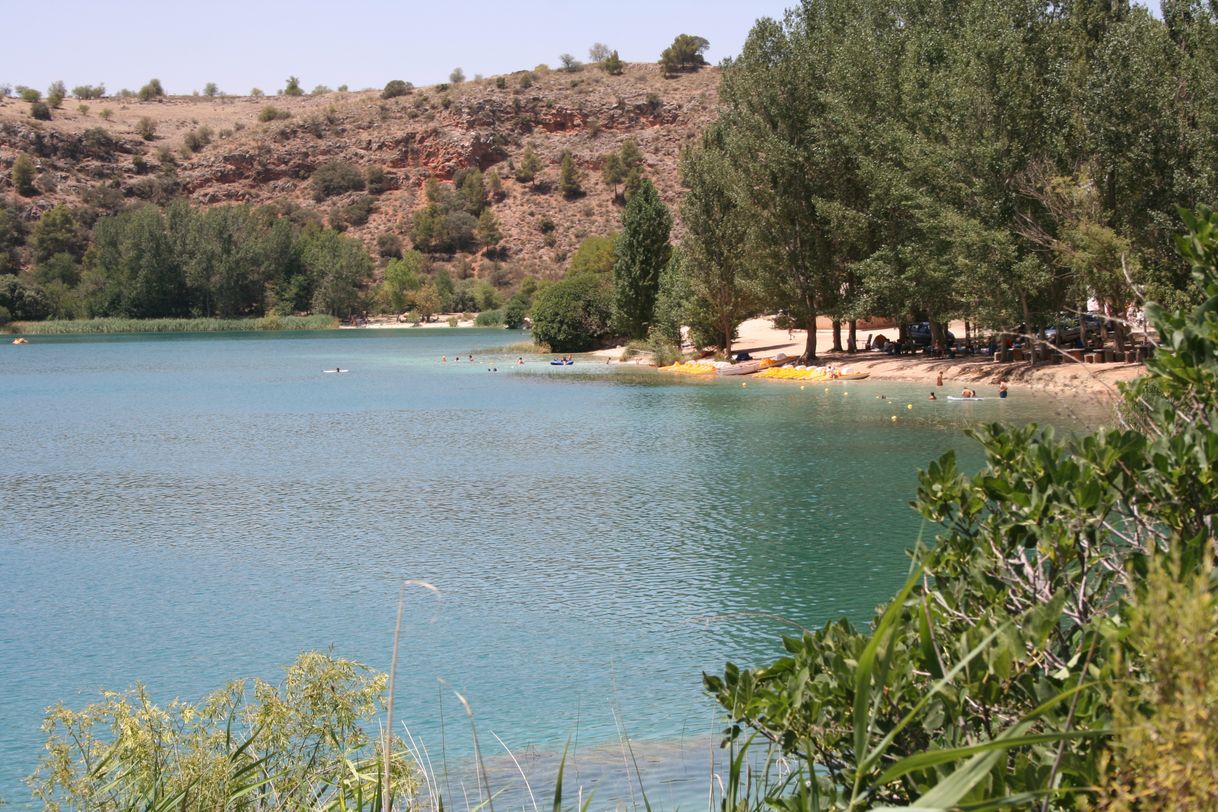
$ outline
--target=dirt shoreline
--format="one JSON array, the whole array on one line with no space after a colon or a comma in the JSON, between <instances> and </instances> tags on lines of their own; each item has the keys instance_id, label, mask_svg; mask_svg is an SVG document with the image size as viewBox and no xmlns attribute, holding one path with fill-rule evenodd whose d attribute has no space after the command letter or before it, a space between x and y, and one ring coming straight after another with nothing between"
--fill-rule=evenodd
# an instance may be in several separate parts
<instances>
[{"instance_id":1,"label":"dirt shoreline","mask_svg":"<svg viewBox=\"0 0 1218 812\"><path fill-rule=\"evenodd\" d=\"M1042 363L1032 367L1028 362L999 363L977 356L951 358L932 358L925 355L891 356L871 350L852 353L818 352L816 365L830 364L868 373L872 380L925 383L928 391L934 390L939 394L956 394L967 385L983 396L995 394L999 383L1005 380L1013 393L1021 389L1071 397L1082 397L1114 400L1119 397L1118 383L1137 379L1146 373L1142 363L1087 364L1066 359L1061 363ZM774 328L771 319L763 317L746 321L739 328L732 352L747 352L758 358L802 354L806 340L806 331ZM861 347L878 334L895 339L895 331L890 328L857 332L857 341ZM817 347L832 347L832 330L817 330ZM595 353L610 359L620 359L625 348L620 347ZM958 335L964 335L963 324L951 324L951 329ZM943 375L943 387L936 387L937 375ZM776 378L775 385L789 383Z\"/></svg>"}]
</instances>

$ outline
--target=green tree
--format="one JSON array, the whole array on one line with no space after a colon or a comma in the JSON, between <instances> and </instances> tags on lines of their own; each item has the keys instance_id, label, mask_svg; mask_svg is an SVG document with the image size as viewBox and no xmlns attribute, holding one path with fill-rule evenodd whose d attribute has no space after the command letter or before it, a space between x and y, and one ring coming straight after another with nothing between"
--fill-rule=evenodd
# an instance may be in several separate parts
<instances>
[{"instance_id":1,"label":"green tree","mask_svg":"<svg viewBox=\"0 0 1218 812\"><path fill-rule=\"evenodd\" d=\"M458 85L464 82L466 77L461 67L457 67L450 73L449 80L452 85Z\"/></svg>"},{"instance_id":2,"label":"green tree","mask_svg":"<svg viewBox=\"0 0 1218 812\"><path fill-rule=\"evenodd\" d=\"M746 182L724 148L725 133L721 127L712 127L703 134L700 144L683 153L680 173L687 190L682 201L682 217L688 233L683 245L689 265L699 270L688 277L689 311L698 323L710 326L715 336L714 344L729 356L739 322L758 313L762 298L758 280L760 275L751 265L755 261L749 249L750 209L740 201L739 191Z\"/></svg>"},{"instance_id":3,"label":"green tree","mask_svg":"<svg viewBox=\"0 0 1218 812\"><path fill-rule=\"evenodd\" d=\"M517 181L523 183L528 183L535 186L537 175L541 167L541 162L531 144L527 144L517 165L515 176Z\"/></svg>"},{"instance_id":4,"label":"green tree","mask_svg":"<svg viewBox=\"0 0 1218 812\"><path fill-rule=\"evenodd\" d=\"M163 99L166 94L162 85L159 79L154 78L139 89L138 96L140 101L144 102Z\"/></svg>"},{"instance_id":5,"label":"green tree","mask_svg":"<svg viewBox=\"0 0 1218 812\"><path fill-rule=\"evenodd\" d=\"M316 279L312 307L315 312L327 313L345 319L359 312L363 306L362 286L372 277L373 264L361 242L355 239L342 236L330 229L314 229L302 233L300 253L302 267Z\"/></svg>"},{"instance_id":6,"label":"green tree","mask_svg":"<svg viewBox=\"0 0 1218 812\"><path fill-rule=\"evenodd\" d=\"M535 296L532 307L534 341L547 344L553 352L580 352L593 349L609 335L613 309L612 291L605 279L585 274L566 278L540 289Z\"/></svg>"},{"instance_id":7,"label":"green tree","mask_svg":"<svg viewBox=\"0 0 1218 812\"><path fill-rule=\"evenodd\" d=\"M408 309L413 300L413 295L422 285L422 274L425 264L425 257L417 251L408 251L399 259L391 260L385 269L384 278L379 293L382 304L388 312L400 313Z\"/></svg>"},{"instance_id":8,"label":"green tree","mask_svg":"<svg viewBox=\"0 0 1218 812\"><path fill-rule=\"evenodd\" d=\"M605 59L600 62L601 68L610 75L620 75L624 72L625 64L619 56L617 50L613 50Z\"/></svg>"},{"instance_id":9,"label":"green tree","mask_svg":"<svg viewBox=\"0 0 1218 812\"><path fill-rule=\"evenodd\" d=\"M34 163L25 152L13 159L12 166L12 187L17 190L17 194L26 197L32 197L39 192L34 189Z\"/></svg>"},{"instance_id":10,"label":"green tree","mask_svg":"<svg viewBox=\"0 0 1218 812\"><path fill-rule=\"evenodd\" d=\"M324 163L314 170L310 178L314 200L319 201L338 195L353 191L362 191L365 187L365 178L357 167L347 161L333 160Z\"/></svg>"},{"instance_id":11,"label":"green tree","mask_svg":"<svg viewBox=\"0 0 1218 812\"><path fill-rule=\"evenodd\" d=\"M707 64L702 54L709 46L709 42L704 38L686 34L680 34L674 39L673 43L662 52L660 59L661 70L666 76L681 71L696 70Z\"/></svg>"},{"instance_id":12,"label":"green tree","mask_svg":"<svg viewBox=\"0 0 1218 812\"><path fill-rule=\"evenodd\" d=\"M437 285L434 281L425 283L415 295L415 307L422 321L427 322L444 307L444 300Z\"/></svg>"},{"instance_id":13,"label":"green tree","mask_svg":"<svg viewBox=\"0 0 1218 812\"><path fill-rule=\"evenodd\" d=\"M639 191L628 204L623 215L623 230L617 244L617 258L613 269L615 327L630 338L645 338L651 322L661 271L668 261L671 248L668 240L672 222L670 213L649 181L644 181Z\"/></svg>"},{"instance_id":14,"label":"green tree","mask_svg":"<svg viewBox=\"0 0 1218 812\"><path fill-rule=\"evenodd\" d=\"M524 325L529 310L530 302L529 297L518 291L506 302L503 312L504 325L508 329L521 329Z\"/></svg>"},{"instance_id":15,"label":"green tree","mask_svg":"<svg viewBox=\"0 0 1218 812\"><path fill-rule=\"evenodd\" d=\"M36 264L44 262L56 254L63 253L78 259L82 256L85 249L85 242L80 232L80 227L72 211L64 205L60 204L49 210L40 218L31 231L29 240L32 256Z\"/></svg>"},{"instance_id":16,"label":"green tree","mask_svg":"<svg viewBox=\"0 0 1218 812\"><path fill-rule=\"evenodd\" d=\"M52 120L51 108L46 103L40 102L33 102L30 107L30 113L32 118L41 121L48 121Z\"/></svg>"},{"instance_id":17,"label":"green tree","mask_svg":"<svg viewBox=\"0 0 1218 812\"><path fill-rule=\"evenodd\" d=\"M583 195L582 180L582 173L577 166L570 151L564 151L560 162L559 191L565 197L569 199L578 197Z\"/></svg>"},{"instance_id":18,"label":"green tree","mask_svg":"<svg viewBox=\"0 0 1218 812\"><path fill-rule=\"evenodd\" d=\"M583 240L572 255L568 265L567 274L572 275L587 273L606 275L612 274L617 258L617 235L599 236L595 235L587 237Z\"/></svg>"},{"instance_id":19,"label":"green tree","mask_svg":"<svg viewBox=\"0 0 1218 812\"><path fill-rule=\"evenodd\" d=\"M207 82L204 87L203 94L209 98L213 98L220 94L218 86L215 82Z\"/></svg>"},{"instance_id":20,"label":"green tree","mask_svg":"<svg viewBox=\"0 0 1218 812\"><path fill-rule=\"evenodd\" d=\"M281 92L281 95L290 96L300 96L304 95L304 91L300 84L299 78L295 76L290 76L287 80L284 88Z\"/></svg>"},{"instance_id":21,"label":"green tree","mask_svg":"<svg viewBox=\"0 0 1218 812\"><path fill-rule=\"evenodd\" d=\"M48 105L53 108L57 109L61 107L63 102L67 95L67 90L64 82L60 80L53 81L48 89L46 99Z\"/></svg>"},{"instance_id":22,"label":"green tree","mask_svg":"<svg viewBox=\"0 0 1218 812\"><path fill-rule=\"evenodd\" d=\"M583 67L582 63L575 57L571 54L567 53L560 54L560 62L564 71L569 72L577 72Z\"/></svg>"},{"instance_id":23,"label":"green tree","mask_svg":"<svg viewBox=\"0 0 1218 812\"><path fill-rule=\"evenodd\" d=\"M413 86L408 82L398 79L388 81L382 92L381 98L386 99L394 98L407 95L413 90Z\"/></svg>"},{"instance_id":24,"label":"green tree","mask_svg":"<svg viewBox=\"0 0 1218 812\"><path fill-rule=\"evenodd\" d=\"M609 58L612 52L607 45L597 42L592 45L588 51L589 60L593 63L597 64L602 63Z\"/></svg>"},{"instance_id":25,"label":"green tree","mask_svg":"<svg viewBox=\"0 0 1218 812\"><path fill-rule=\"evenodd\" d=\"M499 228L497 219L490 208L485 208L479 216L475 233L478 244L492 253L503 239Z\"/></svg>"}]
</instances>

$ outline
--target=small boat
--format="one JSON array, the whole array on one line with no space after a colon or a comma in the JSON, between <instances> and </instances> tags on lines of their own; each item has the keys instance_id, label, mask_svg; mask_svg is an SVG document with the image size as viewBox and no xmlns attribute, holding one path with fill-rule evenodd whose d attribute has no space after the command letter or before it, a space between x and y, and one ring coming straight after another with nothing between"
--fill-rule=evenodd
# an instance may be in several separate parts
<instances>
[{"instance_id":1,"label":"small boat","mask_svg":"<svg viewBox=\"0 0 1218 812\"><path fill-rule=\"evenodd\" d=\"M573 359L554 359L550 361L550 365L561 366L571 365L574 363Z\"/></svg>"},{"instance_id":2,"label":"small boat","mask_svg":"<svg viewBox=\"0 0 1218 812\"><path fill-rule=\"evenodd\" d=\"M329 374L342 373L347 373L351 370L343 368L337 368L333 369L326 369L322 372Z\"/></svg>"},{"instance_id":3,"label":"small boat","mask_svg":"<svg viewBox=\"0 0 1218 812\"><path fill-rule=\"evenodd\" d=\"M967 402L988 400L994 398L980 397L967 397L948 395L946 399L949 401L960 402Z\"/></svg>"},{"instance_id":4,"label":"small boat","mask_svg":"<svg viewBox=\"0 0 1218 812\"><path fill-rule=\"evenodd\" d=\"M762 367L762 361L752 360L721 367L717 369L717 374L721 376L747 375L758 372Z\"/></svg>"}]
</instances>

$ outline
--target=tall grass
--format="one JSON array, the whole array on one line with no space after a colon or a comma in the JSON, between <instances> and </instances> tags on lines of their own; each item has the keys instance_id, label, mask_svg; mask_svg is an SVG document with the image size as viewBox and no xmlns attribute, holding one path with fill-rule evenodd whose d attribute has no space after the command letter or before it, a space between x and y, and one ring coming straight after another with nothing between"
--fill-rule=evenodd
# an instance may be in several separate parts
<instances>
[{"instance_id":1,"label":"tall grass","mask_svg":"<svg viewBox=\"0 0 1218 812\"><path fill-rule=\"evenodd\" d=\"M139 319L119 318L103 318L82 320L20 321L11 322L2 328L9 333L28 335L112 334L129 333L203 333L226 332L314 330L335 329L340 325L338 319L330 315L288 316L269 315L260 318L238 319L192 318Z\"/></svg>"}]
</instances>

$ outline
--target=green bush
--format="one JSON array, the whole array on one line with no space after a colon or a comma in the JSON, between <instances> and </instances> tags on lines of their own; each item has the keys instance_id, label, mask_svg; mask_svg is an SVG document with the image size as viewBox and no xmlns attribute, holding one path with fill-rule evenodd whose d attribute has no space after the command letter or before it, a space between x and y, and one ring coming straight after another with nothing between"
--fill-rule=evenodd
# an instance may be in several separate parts
<instances>
[{"instance_id":1,"label":"green bush","mask_svg":"<svg viewBox=\"0 0 1218 812\"><path fill-rule=\"evenodd\" d=\"M377 247L379 256L383 258L400 258L402 255L402 246L400 238L396 234L389 232L383 232L377 236Z\"/></svg>"},{"instance_id":2,"label":"green bush","mask_svg":"<svg viewBox=\"0 0 1218 812\"><path fill-rule=\"evenodd\" d=\"M451 84L457 85L465 81L465 75L461 67L456 67L450 74L449 79Z\"/></svg>"},{"instance_id":3,"label":"green bush","mask_svg":"<svg viewBox=\"0 0 1218 812\"><path fill-rule=\"evenodd\" d=\"M266 105L261 110L258 117L259 121L264 123L277 120L281 120L290 118L292 114L288 111L271 105Z\"/></svg>"},{"instance_id":4,"label":"green bush","mask_svg":"<svg viewBox=\"0 0 1218 812\"><path fill-rule=\"evenodd\" d=\"M370 194L377 195L381 194L388 188L384 168L378 165L372 165L367 168L366 173L366 189Z\"/></svg>"},{"instance_id":5,"label":"green bush","mask_svg":"<svg viewBox=\"0 0 1218 812\"><path fill-rule=\"evenodd\" d=\"M348 162L340 160L333 160L323 164L314 170L310 180L315 201L320 201L338 195L353 191L361 191L365 189L365 183L364 176L357 167Z\"/></svg>"},{"instance_id":6,"label":"green bush","mask_svg":"<svg viewBox=\"0 0 1218 812\"><path fill-rule=\"evenodd\" d=\"M590 275L579 275L564 279L540 290L535 297L532 310L534 341L549 345L554 352L580 352L590 350L601 344L610 333L613 305L612 292L607 280Z\"/></svg>"},{"instance_id":7,"label":"green bush","mask_svg":"<svg viewBox=\"0 0 1218 812\"><path fill-rule=\"evenodd\" d=\"M105 93L105 88L103 83L95 86L91 85L84 85L73 87L72 94L77 98L83 100L94 100L102 98Z\"/></svg>"},{"instance_id":8,"label":"green bush","mask_svg":"<svg viewBox=\"0 0 1218 812\"><path fill-rule=\"evenodd\" d=\"M290 76L287 81L285 87L282 91L282 95L289 96L302 96L304 92L300 84L300 80L294 76Z\"/></svg>"},{"instance_id":9,"label":"green bush","mask_svg":"<svg viewBox=\"0 0 1218 812\"><path fill-rule=\"evenodd\" d=\"M30 107L30 114L34 119L42 121L48 121L52 119L50 108L45 102L33 102Z\"/></svg>"},{"instance_id":10,"label":"green bush","mask_svg":"<svg viewBox=\"0 0 1218 812\"><path fill-rule=\"evenodd\" d=\"M166 95L163 87L159 79L153 78L139 90L138 95L139 99L144 102L161 99Z\"/></svg>"},{"instance_id":11,"label":"green bush","mask_svg":"<svg viewBox=\"0 0 1218 812\"><path fill-rule=\"evenodd\" d=\"M42 287L29 280L10 274L0 276L0 308L5 309L13 320L30 320L35 321L43 319L50 313L50 307Z\"/></svg>"},{"instance_id":12,"label":"green bush","mask_svg":"<svg viewBox=\"0 0 1218 812\"><path fill-rule=\"evenodd\" d=\"M41 101L41 92L33 88L22 86L17 86L17 92L22 101L30 103Z\"/></svg>"},{"instance_id":13,"label":"green bush","mask_svg":"<svg viewBox=\"0 0 1218 812\"><path fill-rule=\"evenodd\" d=\"M505 89L507 85L506 77L502 76L498 76L495 80L495 85L497 89Z\"/></svg>"},{"instance_id":14,"label":"green bush","mask_svg":"<svg viewBox=\"0 0 1218 812\"><path fill-rule=\"evenodd\" d=\"M207 82L204 87L203 94L209 98L213 98L220 94L217 84L214 82Z\"/></svg>"},{"instance_id":15,"label":"green bush","mask_svg":"<svg viewBox=\"0 0 1218 812\"><path fill-rule=\"evenodd\" d=\"M212 129L204 125L188 132L184 137L184 144L187 150L191 152L196 152L204 148L211 143L213 136Z\"/></svg>"},{"instance_id":16,"label":"green bush","mask_svg":"<svg viewBox=\"0 0 1218 812\"><path fill-rule=\"evenodd\" d=\"M52 83L48 88L46 101L50 107L58 109L62 104L67 95L67 91L66 87L62 81L58 80Z\"/></svg>"},{"instance_id":17,"label":"green bush","mask_svg":"<svg viewBox=\"0 0 1218 812\"><path fill-rule=\"evenodd\" d=\"M385 86L381 94L381 99L389 99L404 96L410 93L413 89L413 85L403 80L397 79L388 82Z\"/></svg>"},{"instance_id":18,"label":"green bush","mask_svg":"<svg viewBox=\"0 0 1218 812\"><path fill-rule=\"evenodd\" d=\"M156 122L149 117L145 116L140 118L136 126L136 131L144 140L149 141L153 140L156 136L157 129Z\"/></svg>"},{"instance_id":19,"label":"green bush","mask_svg":"<svg viewBox=\"0 0 1218 812\"><path fill-rule=\"evenodd\" d=\"M504 325L504 314L502 310L496 309L479 312L475 320L475 326L480 327L495 327Z\"/></svg>"}]
</instances>

